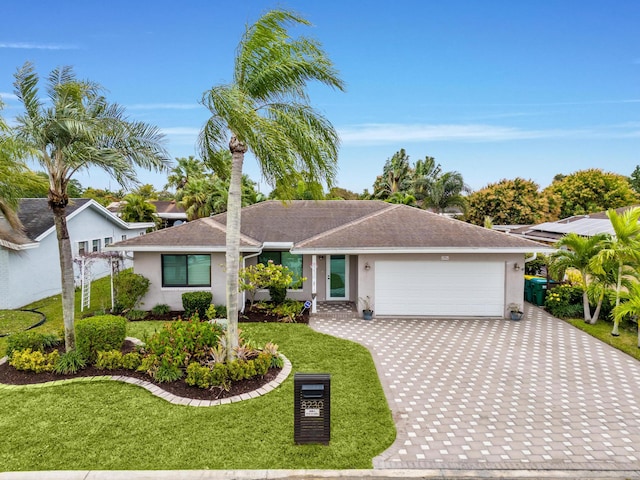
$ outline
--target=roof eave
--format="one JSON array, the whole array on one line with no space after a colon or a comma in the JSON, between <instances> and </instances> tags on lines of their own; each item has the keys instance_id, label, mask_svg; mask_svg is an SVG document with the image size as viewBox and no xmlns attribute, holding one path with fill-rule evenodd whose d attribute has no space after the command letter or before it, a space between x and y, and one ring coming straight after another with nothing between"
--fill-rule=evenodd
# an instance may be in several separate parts
<instances>
[{"instance_id":1,"label":"roof eave","mask_svg":"<svg viewBox=\"0 0 640 480\"><path fill-rule=\"evenodd\" d=\"M103 251L115 251L138 252L174 253L196 252L209 253L225 253L227 249L223 246L179 246L175 245L153 246L145 245L141 246L125 245L111 245L104 248ZM249 246L240 246L240 252L259 252L263 249L259 247Z\"/></svg>"},{"instance_id":2,"label":"roof eave","mask_svg":"<svg viewBox=\"0 0 640 480\"><path fill-rule=\"evenodd\" d=\"M333 247L327 248L293 248L291 252L297 254L368 254L475 254L516 254L539 253L554 253L556 249L550 247L541 246L537 247L409 247L405 248L391 247L374 247L364 248L360 247L350 248L352 247L340 248Z\"/></svg>"}]
</instances>

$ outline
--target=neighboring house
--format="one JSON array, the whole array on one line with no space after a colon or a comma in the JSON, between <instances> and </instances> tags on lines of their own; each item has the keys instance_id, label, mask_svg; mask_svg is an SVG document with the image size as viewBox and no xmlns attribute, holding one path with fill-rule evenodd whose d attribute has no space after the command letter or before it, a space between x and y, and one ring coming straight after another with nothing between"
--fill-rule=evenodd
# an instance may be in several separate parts
<instances>
[{"instance_id":1,"label":"neighboring house","mask_svg":"<svg viewBox=\"0 0 640 480\"><path fill-rule=\"evenodd\" d=\"M187 215L184 209L176 200L164 201L153 200L149 202L156 206L156 215L162 220L161 228L165 228L173 226L177 226L187 222Z\"/></svg>"},{"instance_id":2,"label":"neighboring house","mask_svg":"<svg viewBox=\"0 0 640 480\"><path fill-rule=\"evenodd\" d=\"M18 308L35 301L61 292L61 282L58 245L53 216L46 198L20 200L18 215L24 226L24 232L17 232L9 227L5 219L0 214L0 308L6 309ZM134 224L124 222L92 199L72 199L66 210L68 227L74 258L93 257L111 243L142 235L153 223L140 223ZM91 262L91 278L98 278L104 276L110 272L109 262L95 257ZM79 280L79 267L75 264L75 276Z\"/></svg>"},{"instance_id":3,"label":"neighboring house","mask_svg":"<svg viewBox=\"0 0 640 480\"><path fill-rule=\"evenodd\" d=\"M513 235L517 235L531 240L553 244L569 233L575 233L582 236L588 237L603 233L613 235L614 231L606 211L582 215L577 215L553 222L547 222L540 224L512 229L508 232ZM620 214L635 206L629 206L616 209L616 213Z\"/></svg>"},{"instance_id":4,"label":"neighboring house","mask_svg":"<svg viewBox=\"0 0 640 480\"><path fill-rule=\"evenodd\" d=\"M290 298L313 301L313 310L317 301L352 301L363 307L362 300L368 297L376 315L411 316L463 316L506 317L508 303L523 303L523 267L526 254L553 251L545 245L486 229L408 206L375 201L294 201L284 204L279 201L266 201L243 208L240 247L246 265L272 260L287 266L298 276L307 277L301 288L287 292ZM220 214L113 244L108 250L135 252L134 271L150 279L151 287L143 301L148 308L166 303L174 310L182 310L181 295L186 291L211 290L214 304L225 304L225 244L226 214Z\"/></svg>"}]
</instances>

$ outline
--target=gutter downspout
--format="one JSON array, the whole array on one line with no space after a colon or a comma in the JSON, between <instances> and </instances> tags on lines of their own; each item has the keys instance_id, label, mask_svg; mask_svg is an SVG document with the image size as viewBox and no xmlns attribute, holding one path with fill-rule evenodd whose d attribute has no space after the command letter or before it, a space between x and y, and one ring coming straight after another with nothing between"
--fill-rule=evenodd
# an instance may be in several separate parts
<instances>
[{"instance_id":1,"label":"gutter downspout","mask_svg":"<svg viewBox=\"0 0 640 480\"><path fill-rule=\"evenodd\" d=\"M534 261L537 257L537 252L534 252L532 257L528 258L525 258L524 262L525 264L531 261Z\"/></svg>"},{"instance_id":2,"label":"gutter downspout","mask_svg":"<svg viewBox=\"0 0 640 480\"><path fill-rule=\"evenodd\" d=\"M253 258L259 256L262 252L262 247L260 251L250 255L242 257L242 268L245 268L246 264L245 263L246 259ZM242 304L241 313L244 313L245 308L246 304L246 291L242 291Z\"/></svg>"}]
</instances>

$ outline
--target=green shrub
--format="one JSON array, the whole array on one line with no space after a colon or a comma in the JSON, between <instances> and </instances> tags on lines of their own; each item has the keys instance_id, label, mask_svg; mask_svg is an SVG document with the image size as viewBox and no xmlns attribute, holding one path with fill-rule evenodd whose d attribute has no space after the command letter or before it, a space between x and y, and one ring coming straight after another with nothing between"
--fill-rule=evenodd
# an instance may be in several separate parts
<instances>
[{"instance_id":1,"label":"green shrub","mask_svg":"<svg viewBox=\"0 0 640 480\"><path fill-rule=\"evenodd\" d=\"M198 291L196 292L186 292L182 294L182 303L185 317L190 318L193 314L197 312L200 318L204 319L206 316L207 310L212 301L212 293L209 291Z\"/></svg>"},{"instance_id":2,"label":"green shrub","mask_svg":"<svg viewBox=\"0 0 640 480\"><path fill-rule=\"evenodd\" d=\"M583 301L582 297L583 291L581 287L566 285L561 285L548 290L545 300L545 309L552 315L559 318L579 318L583 317Z\"/></svg>"},{"instance_id":3,"label":"green shrub","mask_svg":"<svg viewBox=\"0 0 640 480\"><path fill-rule=\"evenodd\" d=\"M149 354L141 359L140 365L136 369L136 371L142 372L146 373L151 376L154 376L159 366L160 362L158 356L154 354Z\"/></svg>"},{"instance_id":4,"label":"green shrub","mask_svg":"<svg viewBox=\"0 0 640 480\"><path fill-rule=\"evenodd\" d=\"M60 356L57 349L47 354L37 350L33 351L30 347L23 350L14 350L10 358L9 364L18 370L25 371L31 371L36 373L47 372L52 372L56 363Z\"/></svg>"},{"instance_id":5,"label":"green shrub","mask_svg":"<svg viewBox=\"0 0 640 480\"><path fill-rule=\"evenodd\" d=\"M45 349L56 346L62 342L57 335L40 333L33 331L25 331L13 334L8 337L7 344L7 348L6 352L8 357L11 357L13 351L30 349L33 351L38 351L43 352Z\"/></svg>"},{"instance_id":6,"label":"green shrub","mask_svg":"<svg viewBox=\"0 0 640 480\"><path fill-rule=\"evenodd\" d=\"M118 350L112 350L108 351L100 351L97 353L97 357L95 365L97 369L104 370L114 370L122 368L123 360L123 354Z\"/></svg>"},{"instance_id":7,"label":"green shrub","mask_svg":"<svg viewBox=\"0 0 640 480\"><path fill-rule=\"evenodd\" d=\"M154 315L165 315L169 313L170 309L169 305L163 304L159 304L155 306L151 309L151 313Z\"/></svg>"},{"instance_id":8,"label":"green shrub","mask_svg":"<svg viewBox=\"0 0 640 480\"><path fill-rule=\"evenodd\" d=\"M271 301L276 305L280 305L285 301L287 292L287 287L279 286L269 286L268 288L270 296Z\"/></svg>"},{"instance_id":9,"label":"green shrub","mask_svg":"<svg viewBox=\"0 0 640 480\"><path fill-rule=\"evenodd\" d=\"M255 368L256 375L262 376L266 374L270 367L272 359L270 354L266 352L263 352L258 355L258 357L253 360Z\"/></svg>"},{"instance_id":10,"label":"green shrub","mask_svg":"<svg viewBox=\"0 0 640 480\"><path fill-rule=\"evenodd\" d=\"M205 366L203 366L195 362L189 364L186 371L187 374L184 382L191 386L196 386L200 388L209 388L210 386L211 370Z\"/></svg>"},{"instance_id":11,"label":"green shrub","mask_svg":"<svg viewBox=\"0 0 640 480\"><path fill-rule=\"evenodd\" d=\"M227 364L221 363L216 363L211 367L209 377L209 382L212 387L214 386L227 390L230 388L229 374L229 370Z\"/></svg>"},{"instance_id":12,"label":"green shrub","mask_svg":"<svg viewBox=\"0 0 640 480\"><path fill-rule=\"evenodd\" d=\"M121 312L135 308L144 296L149 291L150 282L147 278L139 274L135 274L130 270L126 270L117 274L114 278L114 283L116 311Z\"/></svg>"},{"instance_id":13,"label":"green shrub","mask_svg":"<svg viewBox=\"0 0 640 480\"><path fill-rule=\"evenodd\" d=\"M158 367L153 376L156 381L163 383L172 382L178 380L183 377L183 372L181 368L177 365L173 363L167 358L162 358Z\"/></svg>"},{"instance_id":14,"label":"green shrub","mask_svg":"<svg viewBox=\"0 0 640 480\"><path fill-rule=\"evenodd\" d=\"M129 370L135 370L141 365L142 357L139 352L131 352L122 356L122 368Z\"/></svg>"},{"instance_id":15,"label":"green shrub","mask_svg":"<svg viewBox=\"0 0 640 480\"><path fill-rule=\"evenodd\" d=\"M227 307L224 305L217 305L215 306L216 314L216 318L227 318Z\"/></svg>"},{"instance_id":16,"label":"green shrub","mask_svg":"<svg viewBox=\"0 0 640 480\"><path fill-rule=\"evenodd\" d=\"M165 358L177 365L185 367L193 361L204 362L211 348L216 347L223 332L222 326L192 319L188 321L179 320L166 324L162 329L151 336L146 343L146 351L160 358Z\"/></svg>"},{"instance_id":17,"label":"green shrub","mask_svg":"<svg viewBox=\"0 0 640 480\"><path fill-rule=\"evenodd\" d=\"M124 315L128 320L133 321L138 321L144 319L148 314L147 312L143 310L132 309L127 311Z\"/></svg>"},{"instance_id":18,"label":"green shrub","mask_svg":"<svg viewBox=\"0 0 640 480\"><path fill-rule=\"evenodd\" d=\"M210 304L206 312L206 318L209 320L219 319L226 318L227 314L227 310L226 306L222 305L216 305Z\"/></svg>"},{"instance_id":19,"label":"green shrub","mask_svg":"<svg viewBox=\"0 0 640 480\"><path fill-rule=\"evenodd\" d=\"M292 300L287 300L279 304L277 304L271 309L272 313L276 315L280 321L287 323L294 323L299 316L304 307L303 303L298 301Z\"/></svg>"},{"instance_id":20,"label":"green shrub","mask_svg":"<svg viewBox=\"0 0 640 480\"><path fill-rule=\"evenodd\" d=\"M76 321L76 346L79 353L90 363L94 363L97 356L97 352L111 350L121 350L126 336L126 319L120 316L107 315L103 316L96 316Z\"/></svg>"},{"instance_id":21,"label":"green shrub","mask_svg":"<svg viewBox=\"0 0 640 480\"><path fill-rule=\"evenodd\" d=\"M57 360L54 367L54 371L59 374L74 374L86 367L86 361L82 354L77 350L72 350L61 355Z\"/></svg>"}]
</instances>

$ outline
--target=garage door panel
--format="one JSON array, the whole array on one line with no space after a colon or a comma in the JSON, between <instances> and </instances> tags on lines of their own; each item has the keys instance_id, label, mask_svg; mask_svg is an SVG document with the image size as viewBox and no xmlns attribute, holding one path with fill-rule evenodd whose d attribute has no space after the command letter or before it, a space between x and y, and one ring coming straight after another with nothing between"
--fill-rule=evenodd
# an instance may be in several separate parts
<instances>
[{"instance_id":1,"label":"garage door panel","mask_svg":"<svg viewBox=\"0 0 640 480\"><path fill-rule=\"evenodd\" d=\"M502 316L504 309L504 264L500 262L436 262L376 261L375 308L378 315L495 316Z\"/></svg>"}]
</instances>

